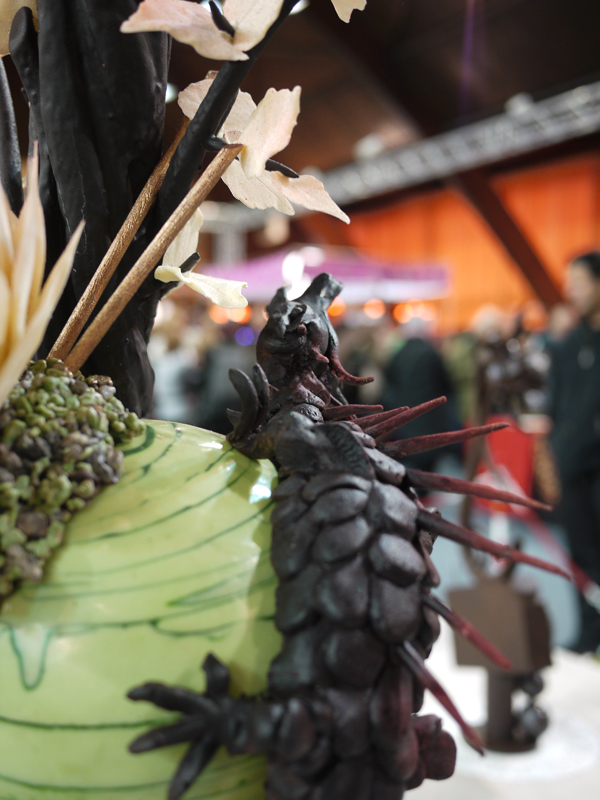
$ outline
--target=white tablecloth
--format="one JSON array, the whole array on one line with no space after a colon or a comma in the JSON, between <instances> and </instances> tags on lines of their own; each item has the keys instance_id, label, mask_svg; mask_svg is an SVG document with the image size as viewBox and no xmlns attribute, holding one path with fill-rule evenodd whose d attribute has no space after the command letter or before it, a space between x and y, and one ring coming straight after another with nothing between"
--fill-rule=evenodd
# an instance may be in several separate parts
<instances>
[{"instance_id":1,"label":"white tablecloth","mask_svg":"<svg viewBox=\"0 0 600 800\"><path fill-rule=\"evenodd\" d=\"M550 728L540 737L536 749L527 753L513 754L488 753L482 758L468 747L454 722L431 696L427 696L422 713L434 713L443 718L445 727L454 735L458 746L456 774L446 782L428 781L406 796L412 800L600 800L600 663L587 656L579 656L557 648L552 654L553 666L543 671L545 688L536 701L550 716ZM470 724L480 725L486 718L486 675L483 669L458 667L455 662L452 636L445 625L442 634L428 662L430 669L444 686Z\"/></svg>"}]
</instances>

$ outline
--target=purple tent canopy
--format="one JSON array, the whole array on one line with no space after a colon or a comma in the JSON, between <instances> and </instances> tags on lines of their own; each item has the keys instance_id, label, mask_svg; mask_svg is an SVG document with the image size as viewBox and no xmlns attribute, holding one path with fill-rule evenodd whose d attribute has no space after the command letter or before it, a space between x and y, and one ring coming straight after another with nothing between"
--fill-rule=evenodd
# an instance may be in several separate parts
<instances>
[{"instance_id":1,"label":"purple tent canopy","mask_svg":"<svg viewBox=\"0 0 600 800\"><path fill-rule=\"evenodd\" d=\"M450 284L450 272L447 266L438 263L406 264L367 260L354 253L328 248L308 246L293 250L283 250L239 264L206 267L203 273L216 277L248 282L248 288L242 291L250 302L268 302L279 287L286 286L290 298L302 293L314 277L322 272L329 272L344 285L343 298L347 304L361 304L371 298L378 298L386 302L394 303L418 299L426 300L439 298L448 295Z\"/></svg>"}]
</instances>

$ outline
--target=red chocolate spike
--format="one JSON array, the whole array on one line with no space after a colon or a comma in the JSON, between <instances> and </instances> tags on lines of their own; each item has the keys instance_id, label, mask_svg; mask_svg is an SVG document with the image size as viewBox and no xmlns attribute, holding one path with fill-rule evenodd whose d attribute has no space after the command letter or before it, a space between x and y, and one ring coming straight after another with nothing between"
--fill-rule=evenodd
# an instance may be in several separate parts
<instances>
[{"instance_id":1,"label":"red chocolate spike","mask_svg":"<svg viewBox=\"0 0 600 800\"><path fill-rule=\"evenodd\" d=\"M511 669L511 663L502 653L498 648L494 645L466 620L455 612L446 606L437 598L429 594L423 594L423 602L441 616L456 630L465 638L470 641L488 658L499 667L507 670Z\"/></svg>"},{"instance_id":2,"label":"red chocolate spike","mask_svg":"<svg viewBox=\"0 0 600 800\"><path fill-rule=\"evenodd\" d=\"M466 494L487 499L525 506L531 509L550 511L551 507L541 502L506 491L476 483L446 476L435 474L414 469L407 469L407 476L414 487L420 489Z\"/></svg>"},{"instance_id":3,"label":"red chocolate spike","mask_svg":"<svg viewBox=\"0 0 600 800\"><path fill-rule=\"evenodd\" d=\"M483 743L478 735L465 721L451 699L438 681L427 669L422 658L416 649L410 642L405 641L397 650L399 656L421 684L434 695L441 704L452 716L460 726L466 741L478 752L483 755Z\"/></svg>"},{"instance_id":4,"label":"red chocolate spike","mask_svg":"<svg viewBox=\"0 0 600 800\"><path fill-rule=\"evenodd\" d=\"M368 429L365 431L379 441L383 441L398 428L447 402L445 395L432 400L402 411L395 417L393 417L388 420L377 425L372 429Z\"/></svg>"},{"instance_id":5,"label":"red chocolate spike","mask_svg":"<svg viewBox=\"0 0 600 800\"><path fill-rule=\"evenodd\" d=\"M479 426L457 431L413 437L387 444L381 448L383 452L397 458L442 447L447 445L461 442L509 427L509 423L494 423L489 425Z\"/></svg>"},{"instance_id":6,"label":"red chocolate spike","mask_svg":"<svg viewBox=\"0 0 600 800\"><path fill-rule=\"evenodd\" d=\"M524 563L564 577L571 581L571 576L565 570L551 563L523 553L516 549L507 545L500 545L468 529L450 522L421 508L418 512L417 520L420 527L433 534L442 536L465 546L485 552L500 558L504 558L514 562Z\"/></svg>"},{"instance_id":7,"label":"red chocolate spike","mask_svg":"<svg viewBox=\"0 0 600 800\"><path fill-rule=\"evenodd\" d=\"M343 419L347 419L356 414L374 414L384 408L380 405L346 404L348 405L337 406L333 408L328 408L322 409L323 418L327 421L331 421Z\"/></svg>"},{"instance_id":8,"label":"red chocolate spike","mask_svg":"<svg viewBox=\"0 0 600 800\"><path fill-rule=\"evenodd\" d=\"M357 422L362 427L371 426L395 416L399 413L408 410L409 406L403 406L395 409L372 415Z\"/></svg>"}]
</instances>

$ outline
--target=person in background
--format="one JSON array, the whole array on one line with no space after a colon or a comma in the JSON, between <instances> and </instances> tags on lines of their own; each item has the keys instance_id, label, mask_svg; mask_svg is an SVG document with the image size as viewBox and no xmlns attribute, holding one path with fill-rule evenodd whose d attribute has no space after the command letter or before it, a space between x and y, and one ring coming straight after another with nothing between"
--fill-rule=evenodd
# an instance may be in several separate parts
<instances>
[{"instance_id":1,"label":"person in background","mask_svg":"<svg viewBox=\"0 0 600 800\"><path fill-rule=\"evenodd\" d=\"M549 413L553 423L550 440L556 459L561 482L562 498L558 514L567 532L572 558L596 583L600 585L600 252L594 251L579 256L569 265L566 283L566 296L580 317L580 323L563 341L554 347L550 381ZM600 615L581 597L581 628L579 638L573 648L578 652L595 652L600 646Z\"/></svg>"},{"instance_id":2,"label":"person in background","mask_svg":"<svg viewBox=\"0 0 600 800\"><path fill-rule=\"evenodd\" d=\"M471 425L484 423L486 418L480 418L482 409L479 408L478 365L478 356L480 349L505 341L509 336L513 326L508 314L498 306L493 304L482 305L472 318L467 329L447 337L442 341L441 350L445 365L450 375L456 394L456 404L459 418Z\"/></svg>"},{"instance_id":3,"label":"person in background","mask_svg":"<svg viewBox=\"0 0 600 800\"><path fill-rule=\"evenodd\" d=\"M149 354L155 374L155 379L152 416L157 419L188 423L193 422L193 407L185 390L185 376L195 364L197 357L196 349L188 334L190 330L187 309L166 298L160 305L160 312L153 330L149 346Z\"/></svg>"},{"instance_id":4,"label":"person in background","mask_svg":"<svg viewBox=\"0 0 600 800\"><path fill-rule=\"evenodd\" d=\"M383 369L383 387L379 401L386 410L406 406L412 407L445 394L448 399L447 403L401 427L395 438L407 438L459 429L461 425L456 413L455 394L452 382L441 356L429 339L431 331L429 322L416 317L400 326L394 338L394 345ZM461 450L459 446L451 446L423 452L402 459L407 466L425 470L433 470L438 459L443 456L452 456L460 460Z\"/></svg>"},{"instance_id":5,"label":"person in background","mask_svg":"<svg viewBox=\"0 0 600 800\"><path fill-rule=\"evenodd\" d=\"M239 397L229 377L230 369L237 369L250 374L255 361L255 351L253 346L242 346L236 337L239 326L233 322L219 327L218 338L205 353L199 383L196 388L197 394L197 407L193 423L202 428L225 435L232 431L232 424L227 413L228 409L236 411L240 410Z\"/></svg>"},{"instance_id":6,"label":"person in background","mask_svg":"<svg viewBox=\"0 0 600 800\"><path fill-rule=\"evenodd\" d=\"M572 305L565 303L559 303L552 307L548 314L548 320L545 335L547 346L550 350L562 342L571 331L575 328L579 321L576 311Z\"/></svg>"}]
</instances>

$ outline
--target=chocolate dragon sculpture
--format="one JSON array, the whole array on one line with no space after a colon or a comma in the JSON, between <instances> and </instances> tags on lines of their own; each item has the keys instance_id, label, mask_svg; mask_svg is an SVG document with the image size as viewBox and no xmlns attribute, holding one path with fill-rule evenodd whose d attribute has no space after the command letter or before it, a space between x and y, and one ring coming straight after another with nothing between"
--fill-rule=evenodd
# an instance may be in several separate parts
<instances>
[{"instance_id":1,"label":"chocolate dragon sculpture","mask_svg":"<svg viewBox=\"0 0 600 800\"><path fill-rule=\"evenodd\" d=\"M250 376L235 370L230 375L242 402L242 412L231 415L234 427L228 438L232 445L252 458L271 458L279 469L280 482L273 495L271 563L279 579L275 624L283 636L283 647L270 666L265 696L232 698L228 693L229 669L210 654L205 661L206 693L201 693L151 682L129 691L130 699L147 701L183 715L177 723L145 733L130 745L134 754L182 742L192 742L171 783L169 799L180 798L223 744L231 754L263 753L268 757L267 799L277 800L396 800L427 778L444 779L453 773L456 750L454 741L434 715L417 716L428 688L458 721L468 742L481 751L481 743L424 663L440 630L440 615L479 646L496 663L507 666L503 655L431 593L441 582L429 555L438 534L495 555L558 571L554 567L446 521L419 501L417 487L470 492L526 504L534 502L458 480L405 469L401 455L490 432L498 426L484 426L450 434L427 436L386 444L386 437L399 426L443 402L444 397L415 408L381 412L381 407L347 405L340 385L370 381L349 375L339 362L336 336L326 312L342 286L328 274L321 274L298 300L288 301L282 288L267 307L268 321L257 343L258 363Z\"/></svg>"}]
</instances>

